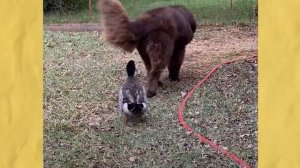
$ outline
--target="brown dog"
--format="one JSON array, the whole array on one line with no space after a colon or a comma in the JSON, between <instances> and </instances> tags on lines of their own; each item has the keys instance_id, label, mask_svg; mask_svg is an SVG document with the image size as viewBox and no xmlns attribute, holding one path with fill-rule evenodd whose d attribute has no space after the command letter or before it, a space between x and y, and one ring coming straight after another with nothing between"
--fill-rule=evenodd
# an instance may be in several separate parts
<instances>
[{"instance_id":1,"label":"brown dog","mask_svg":"<svg viewBox=\"0 0 300 168\"><path fill-rule=\"evenodd\" d=\"M172 6L157 8L146 12L134 21L129 21L129 20L121 3L117 0L100 0L99 7L101 15L101 19L105 37L108 42L129 52L132 52L136 47L146 67L148 80L148 85L147 96L152 97L156 95L157 88L160 82L159 79L162 72L168 65L169 77L171 81L178 81L180 68L183 62L185 51L185 47L193 38L196 27L196 22L194 16L189 10L182 6Z\"/></svg>"}]
</instances>

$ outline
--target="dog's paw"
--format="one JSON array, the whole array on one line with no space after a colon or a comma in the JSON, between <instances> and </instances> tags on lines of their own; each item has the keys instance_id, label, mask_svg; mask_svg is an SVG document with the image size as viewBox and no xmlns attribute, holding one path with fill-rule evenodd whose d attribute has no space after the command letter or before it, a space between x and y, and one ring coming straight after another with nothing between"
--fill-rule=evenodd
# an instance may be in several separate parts
<instances>
[{"instance_id":1,"label":"dog's paw","mask_svg":"<svg viewBox=\"0 0 300 168\"><path fill-rule=\"evenodd\" d=\"M156 92L148 91L147 93L147 97L150 98L154 97L156 94Z\"/></svg>"}]
</instances>

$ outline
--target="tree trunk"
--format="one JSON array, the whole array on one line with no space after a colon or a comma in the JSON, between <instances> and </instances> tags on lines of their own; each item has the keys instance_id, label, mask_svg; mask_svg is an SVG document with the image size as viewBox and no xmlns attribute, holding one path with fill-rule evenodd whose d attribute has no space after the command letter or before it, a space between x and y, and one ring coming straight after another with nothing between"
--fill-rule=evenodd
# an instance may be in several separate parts
<instances>
[{"instance_id":1,"label":"tree trunk","mask_svg":"<svg viewBox=\"0 0 300 168\"><path fill-rule=\"evenodd\" d=\"M92 0L89 0L89 15L91 18L92 14Z\"/></svg>"}]
</instances>

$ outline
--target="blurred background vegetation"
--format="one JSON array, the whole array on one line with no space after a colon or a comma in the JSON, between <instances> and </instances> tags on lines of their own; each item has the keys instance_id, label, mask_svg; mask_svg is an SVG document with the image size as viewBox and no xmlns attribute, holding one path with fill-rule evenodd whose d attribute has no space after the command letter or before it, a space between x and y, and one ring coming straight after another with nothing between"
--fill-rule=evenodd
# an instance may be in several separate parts
<instances>
[{"instance_id":1,"label":"blurred background vegetation","mask_svg":"<svg viewBox=\"0 0 300 168\"><path fill-rule=\"evenodd\" d=\"M184 5L192 11L199 22L199 24L257 24L257 0L120 0L124 6L128 15L132 18L136 17L140 14L147 10L158 7L162 6L173 5ZM44 24L61 23L85 23L89 22L94 23L100 22L100 17L97 11L97 4L98 0L44 0L43 8L44 8Z\"/></svg>"}]
</instances>

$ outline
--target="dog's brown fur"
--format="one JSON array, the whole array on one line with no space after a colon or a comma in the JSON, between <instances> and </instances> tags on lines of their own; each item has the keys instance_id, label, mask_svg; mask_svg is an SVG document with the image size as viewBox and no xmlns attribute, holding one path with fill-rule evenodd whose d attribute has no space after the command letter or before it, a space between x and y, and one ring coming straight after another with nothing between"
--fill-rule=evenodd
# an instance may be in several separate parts
<instances>
[{"instance_id":1,"label":"dog's brown fur","mask_svg":"<svg viewBox=\"0 0 300 168\"><path fill-rule=\"evenodd\" d=\"M170 80L175 81L179 80L179 72L184 59L185 47L193 38L196 27L196 22L194 16L189 10L182 6L173 6L157 8L146 12L134 21L129 21L125 11L121 3L117 0L100 0L99 7L101 15L105 38L108 42L129 52L132 52L136 47L144 63L147 71L148 81L148 87L147 96L152 97L156 95L156 91L159 83L159 79L162 71L168 66Z\"/></svg>"}]
</instances>

